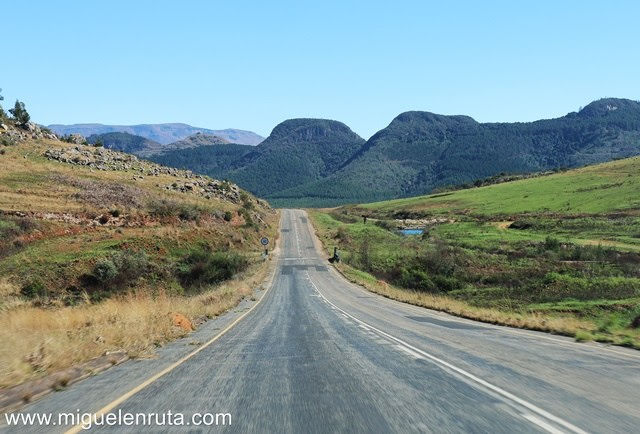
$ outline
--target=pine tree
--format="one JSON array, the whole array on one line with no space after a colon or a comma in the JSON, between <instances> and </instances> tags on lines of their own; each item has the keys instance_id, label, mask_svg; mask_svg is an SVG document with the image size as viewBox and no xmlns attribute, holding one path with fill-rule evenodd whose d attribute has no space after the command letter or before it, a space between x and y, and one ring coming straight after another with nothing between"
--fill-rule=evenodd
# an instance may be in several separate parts
<instances>
[{"instance_id":1,"label":"pine tree","mask_svg":"<svg viewBox=\"0 0 640 434\"><path fill-rule=\"evenodd\" d=\"M10 109L9 111L18 124L25 124L30 121L30 116L27 111L23 102L16 100L16 102L13 109Z\"/></svg>"}]
</instances>

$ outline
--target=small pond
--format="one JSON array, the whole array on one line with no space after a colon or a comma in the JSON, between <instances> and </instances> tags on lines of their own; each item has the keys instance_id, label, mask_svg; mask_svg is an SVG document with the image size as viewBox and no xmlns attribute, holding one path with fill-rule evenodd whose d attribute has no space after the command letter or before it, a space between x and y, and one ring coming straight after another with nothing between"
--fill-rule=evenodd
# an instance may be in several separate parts
<instances>
[{"instance_id":1,"label":"small pond","mask_svg":"<svg viewBox=\"0 0 640 434\"><path fill-rule=\"evenodd\" d=\"M401 229L399 232L403 235L407 236L410 235L422 235L424 231L423 229Z\"/></svg>"}]
</instances>

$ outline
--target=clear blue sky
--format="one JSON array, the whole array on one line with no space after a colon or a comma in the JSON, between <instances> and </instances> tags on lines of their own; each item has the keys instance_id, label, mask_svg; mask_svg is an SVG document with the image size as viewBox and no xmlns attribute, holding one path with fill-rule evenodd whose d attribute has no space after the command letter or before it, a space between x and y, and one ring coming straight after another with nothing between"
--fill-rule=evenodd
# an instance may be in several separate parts
<instances>
[{"instance_id":1,"label":"clear blue sky","mask_svg":"<svg viewBox=\"0 0 640 434\"><path fill-rule=\"evenodd\" d=\"M0 9L0 30L4 40L0 52L0 81L6 109L17 97L25 102L34 120L42 124L94 122L123 124L177 122L212 128L243 128L267 135L278 122L293 117L320 117L341 120L365 138L387 125L400 111L424 110L447 114L468 114L480 121L525 121L563 115L599 97L612 96L640 99L640 1L499 1L313 1L84 1L5 1Z\"/></svg>"}]
</instances>

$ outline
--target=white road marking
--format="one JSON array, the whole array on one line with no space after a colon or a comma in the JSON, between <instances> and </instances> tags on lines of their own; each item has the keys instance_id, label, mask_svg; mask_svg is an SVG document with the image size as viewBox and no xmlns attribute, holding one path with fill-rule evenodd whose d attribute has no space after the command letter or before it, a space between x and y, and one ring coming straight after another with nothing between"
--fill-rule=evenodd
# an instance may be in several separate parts
<instances>
[{"instance_id":1,"label":"white road marking","mask_svg":"<svg viewBox=\"0 0 640 434\"><path fill-rule=\"evenodd\" d=\"M562 431L549 424L537 417L529 413L523 413L521 416L526 419L544 429L552 434L563 434Z\"/></svg>"},{"instance_id":2,"label":"white road marking","mask_svg":"<svg viewBox=\"0 0 640 434\"><path fill-rule=\"evenodd\" d=\"M398 304L405 309L423 315L463 324L473 324L474 326L483 327L489 330L524 336L533 339L541 339L557 343L561 346L576 351L580 351L593 355L603 356L602 352L610 353L633 359L640 359L640 355L624 351L619 351L605 344L594 342L584 343L580 343L549 336L544 332L517 328L508 326L497 325L460 317L444 312L391 299L370 291L352 282L346 280L334 267L329 268L347 284L361 292L366 293L370 298L374 298L387 304Z\"/></svg>"},{"instance_id":3,"label":"white road marking","mask_svg":"<svg viewBox=\"0 0 640 434\"><path fill-rule=\"evenodd\" d=\"M396 348L412 357L412 358L417 359L424 359L424 357L418 353L404 346L400 345L395 345Z\"/></svg>"},{"instance_id":4,"label":"white road marking","mask_svg":"<svg viewBox=\"0 0 640 434\"><path fill-rule=\"evenodd\" d=\"M338 310L344 316L348 316L357 323L367 326L381 335L414 352L430 360L439 367L444 368L445 372L452 371L458 374L501 397L503 401L517 408L523 407L547 420L557 424L575 433L586 434L584 430L559 417L554 415L543 409L499 387L494 385L471 373L414 346L359 319L348 313L335 305L325 297L313 281L310 278L310 283L315 289L327 302ZM543 429L554 428L546 422L536 417L526 419Z\"/></svg>"}]
</instances>

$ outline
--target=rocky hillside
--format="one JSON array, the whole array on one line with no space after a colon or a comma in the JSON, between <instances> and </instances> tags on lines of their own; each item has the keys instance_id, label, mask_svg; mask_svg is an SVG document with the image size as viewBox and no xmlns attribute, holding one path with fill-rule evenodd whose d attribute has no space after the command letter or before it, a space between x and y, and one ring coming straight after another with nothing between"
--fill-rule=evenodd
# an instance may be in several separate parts
<instances>
[{"instance_id":1,"label":"rocky hillside","mask_svg":"<svg viewBox=\"0 0 640 434\"><path fill-rule=\"evenodd\" d=\"M58 137L49 129L28 121L25 125L18 127L11 122L5 120L6 123L0 121L0 146L4 145L9 146L32 139L32 140L41 139L58 140Z\"/></svg>"},{"instance_id":2,"label":"rocky hillside","mask_svg":"<svg viewBox=\"0 0 640 434\"><path fill-rule=\"evenodd\" d=\"M234 306L244 297L249 297L265 272L264 247L258 242L262 236L276 237L278 215L265 201L257 199L232 183L149 162L132 155L94 146L60 141L45 129L32 125L21 127L6 125L0 128L0 339L11 351L0 352L0 388L65 368L111 351L123 351L132 357L152 354L156 347L166 341L183 335L208 318Z\"/></svg>"},{"instance_id":3,"label":"rocky hillside","mask_svg":"<svg viewBox=\"0 0 640 434\"><path fill-rule=\"evenodd\" d=\"M68 135L73 133L80 134L86 137L96 134L101 134L113 132L122 132L140 136L164 145L183 139L199 132L214 135L222 138L232 143L252 145L256 145L261 142L264 138L256 133L250 131L235 129L213 130L204 128L194 127L190 125L179 123L167 123L161 124L119 125L87 124L75 124L69 125L55 124L49 125L50 129L59 135Z\"/></svg>"},{"instance_id":4,"label":"rocky hillside","mask_svg":"<svg viewBox=\"0 0 640 434\"><path fill-rule=\"evenodd\" d=\"M28 270L31 265L47 263L51 258L47 255L39 256L34 264L22 264L11 259L33 254L50 245L55 245L70 234L86 234L84 244L72 248L83 259L74 262L70 269L89 267L96 258L92 255L86 256L85 248L93 249L91 240L120 239L145 239L164 226L180 233L184 231L196 233L203 231L216 234L210 242L228 248L230 239L254 240L256 247L260 232L271 232L275 215L265 202L254 198L234 184L184 170L163 166L140 159L133 155L98 147L73 144L45 138L28 139L16 142L0 144L0 231L4 234L0 242L0 275L8 278L19 286L26 284L30 277L42 275ZM69 274L63 268L55 268L44 273L62 273L64 280L50 275L48 293L64 296L68 284L81 276ZM150 228L145 235L137 232L114 234L99 229L114 226L132 228ZM14 228L16 224L31 228L38 228L38 232ZM17 134L0 133L0 138ZM73 285L85 287L80 280ZM106 252L100 247L98 257ZM48 239L46 246L38 243ZM12 234L20 235L15 240Z\"/></svg>"}]
</instances>

